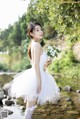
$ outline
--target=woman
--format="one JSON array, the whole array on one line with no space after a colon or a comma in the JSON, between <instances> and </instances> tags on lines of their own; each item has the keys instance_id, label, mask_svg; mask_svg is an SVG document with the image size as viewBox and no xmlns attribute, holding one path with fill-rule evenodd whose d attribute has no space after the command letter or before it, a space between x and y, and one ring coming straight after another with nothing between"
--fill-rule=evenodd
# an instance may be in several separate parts
<instances>
[{"instance_id":1,"label":"woman","mask_svg":"<svg viewBox=\"0 0 80 119\"><path fill-rule=\"evenodd\" d=\"M36 107L36 104L43 104L47 101L54 103L60 98L59 89L53 77L46 71L43 69L46 67L51 63L51 59L50 61L47 55L43 50L40 44L40 41L43 37L43 33L41 25L39 23L35 22L36 23L30 23L28 29L28 33L31 39L31 41L30 45L28 49L28 53L32 66L33 67L23 72L18 76L15 77L12 84L10 89L9 92L10 95L17 98L20 97L22 97L26 103L25 118L26 119L31 119L32 115L33 112Z\"/></svg>"}]
</instances>

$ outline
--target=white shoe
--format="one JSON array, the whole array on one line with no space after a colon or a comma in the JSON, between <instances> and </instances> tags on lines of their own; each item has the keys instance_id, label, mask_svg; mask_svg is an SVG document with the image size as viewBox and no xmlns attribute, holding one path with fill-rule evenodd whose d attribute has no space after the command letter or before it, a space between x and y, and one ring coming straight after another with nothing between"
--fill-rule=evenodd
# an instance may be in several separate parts
<instances>
[{"instance_id":1,"label":"white shoe","mask_svg":"<svg viewBox=\"0 0 80 119\"><path fill-rule=\"evenodd\" d=\"M25 119L32 119L33 110L32 112L28 107L25 112Z\"/></svg>"}]
</instances>

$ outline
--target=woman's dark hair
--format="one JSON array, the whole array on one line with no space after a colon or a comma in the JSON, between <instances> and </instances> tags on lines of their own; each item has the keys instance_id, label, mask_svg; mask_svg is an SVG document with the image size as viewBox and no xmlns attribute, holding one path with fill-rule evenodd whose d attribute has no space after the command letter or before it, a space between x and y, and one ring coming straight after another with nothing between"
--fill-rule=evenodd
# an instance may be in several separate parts
<instances>
[{"instance_id":1,"label":"woman's dark hair","mask_svg":"<svg viewBox=\"0 0 80 119\"><path fill-rule=\"evenodd\" d=\"M34 38L29 34L34 32L32 31L34 30L36 25L40 25L38 26L42 27L40 23L36 22L30 22L30 24L28 26L27 32L29 37L32 38ZM32 59L31 56L31 41L28 48L28 55L30 59Z\"/></svg>"}]
</instances>

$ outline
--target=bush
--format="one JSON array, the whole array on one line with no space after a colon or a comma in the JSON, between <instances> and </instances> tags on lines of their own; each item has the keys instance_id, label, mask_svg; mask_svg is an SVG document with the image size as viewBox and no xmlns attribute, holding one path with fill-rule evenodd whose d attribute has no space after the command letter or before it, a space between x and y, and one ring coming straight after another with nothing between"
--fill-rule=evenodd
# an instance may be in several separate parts
<instances>
[{"instance_id":1,"label":"bush","mask_svg":"<svg viewBox=\"0 0 80 119\"><path fill-rule=\"evenodd\" d=\"M58 72L56 73L62 72L60 71L66 68L67 70L67 68L72 66L73 65L75 60L73 59L75 59L73 54L72 50L68 50L70 51L65 51L65 52L61 58L62 59L56 59L52 64L50 68L50 70L54 70L54 72Z\"/></svg>"},{"instance_id":2,"label":"bush","mask_svg":"<svg viewBox=\"0 0 80 119\"><path fill-rule=\"evenodd\" d=\"M12 70L15 71L19 72L23 70L27 69L31 67L30 61L29 61L25 56L22 60L18 61L12 66Z\"/></svg>"},{"instance_id":3,"label":"bush","mask_svg":"<svg viewBox=\"0 0 80 119\"><path fill-rule=\"evenodd\" d=\"M8 70L8 68L7 64L0 64L0 71L4 71L4 72Z\"/></svg>"},{"instance_id":4,"label":"bush","mask_svg":"<svg viewBox=\"0 0 80 119\"><path fill-rule=\"evenodd\" d=\"M62 59L58 59L53 62L52 65L49 66L49 72L52 74L56 73L55 74L55 76L54 74L56 81L57 81L59 86L64 87L66 85L71 85L74 89L78 89L80 86L80 62L77 62L75 59L73 54L71 50L67 51L66 51L62 57L60 58Z\"/></svg>"},{"instance_id":5,"label":"bush","mask_svg":"<svg viewBox=\"0 0 80 119\"><path fill-rule=\"evenodd\" d=\"M50 64L49 70L52 74L54 70L55 73L60 73L65 77L71 78L75 78L78 79L76 78L80 79L79 76L80 78L80 69L79 71L80 67L80 62L77 62L74 57L73 53L70 49L68 52L67 50L64 54L61 59L58 59L53 62L51 66Z\"/></svg>"}]
</instances>

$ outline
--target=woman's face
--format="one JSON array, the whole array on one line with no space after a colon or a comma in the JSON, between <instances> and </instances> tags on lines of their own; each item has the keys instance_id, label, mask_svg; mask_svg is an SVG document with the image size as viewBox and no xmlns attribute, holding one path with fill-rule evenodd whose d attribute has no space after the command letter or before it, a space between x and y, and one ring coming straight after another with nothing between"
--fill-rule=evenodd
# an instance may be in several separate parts
<instances>
[{"instance_id":1,"label":"woman's face","mask_svg":"<svg viewBox=\"0 0 80 119\"><path fill-rule=\"evenodd\" d=\"M33 29L33 33L31 33L31 35L35 41L38 41L42 39L43 37L43 32L41 27L42 26L36 25L34 31Z\"/></svg>"}]
</instances>

